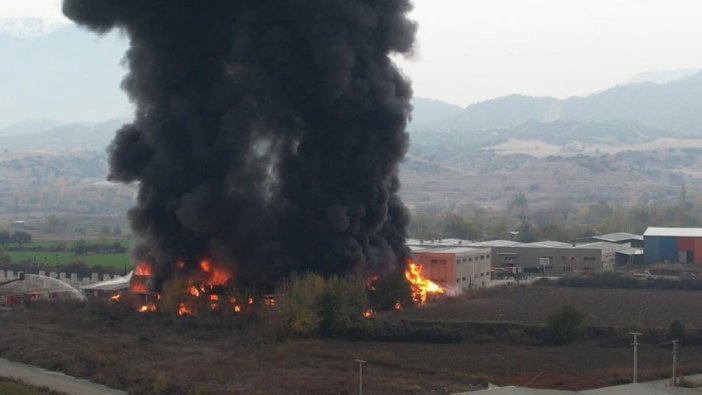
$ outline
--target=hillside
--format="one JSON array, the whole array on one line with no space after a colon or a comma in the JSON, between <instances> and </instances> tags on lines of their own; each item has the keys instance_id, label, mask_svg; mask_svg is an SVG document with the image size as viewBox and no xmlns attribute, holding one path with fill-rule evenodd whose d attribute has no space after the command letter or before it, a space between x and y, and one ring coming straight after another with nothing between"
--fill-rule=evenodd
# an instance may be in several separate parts
<instances>
[{"instance_id":1,"label":"hillside","mask_svg":"<svg viewBox=\"0 0 702 395\"><path fill-rule=\"evenodd\" d=\"M474 104L466 108L459 114L437 121L411 125L409 129L414 131L431 130L454 130L458 131L494 129L520 125L528 122L551 121L576 121L580 122L605 121L628 121L638 123L646 127L661 129L677 136L698 136L702 129L702 114L699 110L702 106L702 72L667 83L642 82L617 86L599 93L583 97L574 97L562 100L514 95Z\"/></svg>"}]
</instances>

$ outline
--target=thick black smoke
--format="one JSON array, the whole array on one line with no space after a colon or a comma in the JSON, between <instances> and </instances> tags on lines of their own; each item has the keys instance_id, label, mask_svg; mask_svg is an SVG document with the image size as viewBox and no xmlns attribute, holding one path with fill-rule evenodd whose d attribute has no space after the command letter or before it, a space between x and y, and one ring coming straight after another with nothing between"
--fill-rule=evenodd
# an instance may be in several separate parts
<instances>
[{"instance_id":1,"label":"thick black smoke","mask_svg":"<svg viewBox=\"0 0 702 395\"><path fill-rule=\"evenodd\" d=\"M119 27L132 42L125 58L130 70L122 85L136 105L135 122L122 126L110 147L110 180L140 183L138 202L129 214L133 229L145 240L138 253L154 260L161 280L172 274L178 260L186 261L186 269L193 270L203 256L230 266L239 285L271 287L277 279L293 271L312 270L327 274L350 272L382 272L391 270L409 254L404 242L408 215L398 196L398 165L407 150L406 122L410 111L411 87L389 58L390 53L406 53L412 49L416 25L405 17L411 7L410 0L64 0L63 11L69 18L100 34Z\"/></svg>"}]
</instances>

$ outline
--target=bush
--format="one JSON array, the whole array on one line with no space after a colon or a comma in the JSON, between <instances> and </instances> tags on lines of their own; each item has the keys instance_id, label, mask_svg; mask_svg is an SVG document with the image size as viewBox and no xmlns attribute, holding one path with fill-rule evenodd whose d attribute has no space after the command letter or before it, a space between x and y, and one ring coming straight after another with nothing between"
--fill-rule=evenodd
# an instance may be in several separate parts
<instances>
[{"instance_id":1,"label":"bush","mask_svg":"<svg viewBox=\"0 0 702 395\"><path fill-rule=\"evenodd\" d=\"M368 303L364 282L355 278L346 278L334 277L326 279L315 273L309 273L301 277L289 281L279 290L276 302L276 309L263 317L266 328L266 334L276 340L285 340L296 337L311 337L321 335L332 337L344 334L355 324L362 320L362 314Z\"/></svg>"},{"instance_id":2,"label":"bush","mask_svg":"<svg viewBox=\"0 0 702 395\"><path fill-rule=\"evenodd\" d=\"M572 343L578 339L583 333L583 314L573 306L569 305L565 305L560 309L549 315L547 322L547 328L546 343L556 345L563 345Z\"/></svg>"},{"instance_id":3,"label":"bush","mask_svg":"<svg viewBox=\"0 0 702 395\"><path fill-rule=\"evenodd\" d=\"M400 302L402 306L409 306L413 304L411 296L411 288L406 279L403 271L397 271L388 275L382 276L373 284L375 289L371 293L371 301L374 308L380 310L392 310L396 302Z\"/></svg>"}]
</instances>

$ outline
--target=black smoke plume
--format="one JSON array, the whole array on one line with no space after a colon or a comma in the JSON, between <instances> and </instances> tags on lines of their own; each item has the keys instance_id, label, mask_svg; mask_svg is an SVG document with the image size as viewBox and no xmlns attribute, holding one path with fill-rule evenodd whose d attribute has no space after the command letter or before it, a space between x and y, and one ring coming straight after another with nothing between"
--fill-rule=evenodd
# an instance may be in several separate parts
<instances>
[{"instance_id":1,"label":"black smoke plume","mask_svg":"<svg viewBox=\"0 0 702 395\"><path fill-rule=\"evenodd\" d=\"M120 28L131 41L125 60L130 70L121 85L136 107L135 121L120 128L110 147L110 180L139 184L138 202L128 213L133 229L145 241L137 250L140 259L151 259L160 281L175 273L177 260L185 261L185 270L195 270L202 257L230 267L238 285L270 288L278 279L294 271L312 270L325 274L392 271L408 254L405 239L408 214L398 195L398 165L409 145L405 127L410 111L411 87L388 56L411 51L417 26L406 17L412 6L409 0L64 0L63 11L70 19L98 33Z\"/></svg>"}]
</instances>

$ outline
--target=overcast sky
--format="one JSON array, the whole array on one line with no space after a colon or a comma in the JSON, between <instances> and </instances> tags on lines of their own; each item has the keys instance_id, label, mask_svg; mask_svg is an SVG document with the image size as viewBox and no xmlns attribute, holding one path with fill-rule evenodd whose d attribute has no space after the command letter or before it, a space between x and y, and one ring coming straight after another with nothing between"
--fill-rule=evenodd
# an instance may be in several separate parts
<instances>
[{"instance_id":1,"label":"overcast sky","mask_svg":"<svg viewBox=\"0 0 702 395\"><path fill-rule=\"evenodd\" d=\"M464 106L470 103L513 93L562 97L587 94L601 90L645 71L702 68L702 1L698 0L415 0L414 18L421 23L417 51L413 58L398 60L406 74L413 79L416 96L440 99ZM0 0L0 17L39 16L47 18L60 18L60 0Z\"/></svg>"}]
</instances>

